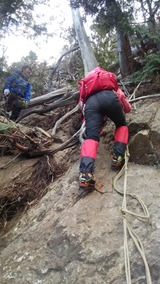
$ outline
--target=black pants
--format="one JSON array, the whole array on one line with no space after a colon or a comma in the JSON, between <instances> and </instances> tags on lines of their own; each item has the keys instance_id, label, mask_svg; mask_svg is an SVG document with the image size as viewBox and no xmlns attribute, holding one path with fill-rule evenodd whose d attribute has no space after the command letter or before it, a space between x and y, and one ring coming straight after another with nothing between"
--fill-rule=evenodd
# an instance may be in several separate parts
<instances>
[{"instance_id":1,"label":"black pants","mask_svg":"<svg viewBox=\"0 0 160 284\"><path fill-rule=\"evenodd\" d=\"M22 109L19 105L19 101L18 103L20 96L18 94L14 93L10 93L8 96L7 101L5 105L5 109L8 113L9 112L11 111L12 113L10 117L11 120L16 121L16 120L19 116Z\"/></svg>"},{"instance_id":2,"label":"black pants","mask_svg":"<svg viewBox=\"0 0 160 284\"><path fill-rule=\"evenodd\" d=\"M112 120L115 124L116 128L120 127L121 126L126 126L126 121L125 116L118 98L116 94L114 92L105 90L97 93L88 98L88 99L86 103L85 109L86 129L87 139L92 139L99 142L100 138L100 131L102 127L103 123L103 119L105 115Z\"/></svg>"}]
</instances>

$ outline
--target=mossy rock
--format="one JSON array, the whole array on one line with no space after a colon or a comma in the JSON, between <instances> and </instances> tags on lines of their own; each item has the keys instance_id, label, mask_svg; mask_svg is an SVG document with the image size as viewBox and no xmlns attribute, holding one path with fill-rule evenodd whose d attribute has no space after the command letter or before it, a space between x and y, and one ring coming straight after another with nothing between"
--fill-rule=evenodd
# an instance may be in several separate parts
<instances>
[{"instance_id":1,"label":"mossy rock","mask_svg":"<svg viewBox=\"0 0 160 284\"><path fill-rule=\"evenodd\" d=\"M4 133L9 130L15 128L16 128L16 124L14 122L10 122L5 118L2 116L0 116L0 133Z\"/></svg>"}]
</instances>

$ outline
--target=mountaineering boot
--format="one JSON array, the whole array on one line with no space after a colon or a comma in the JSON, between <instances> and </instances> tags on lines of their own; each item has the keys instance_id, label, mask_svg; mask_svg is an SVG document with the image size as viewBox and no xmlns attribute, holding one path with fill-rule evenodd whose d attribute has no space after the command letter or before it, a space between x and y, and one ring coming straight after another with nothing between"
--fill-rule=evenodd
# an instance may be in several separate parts
<instances>
[{"instance_id":1,"label":"mountaineering boot","mask_svg":"<svg viewBox=\"0 0 160 284\"><path fill-rule=\"evenodd\" d=\"M112 160L111 166L112 170L120 170L123 166L125 162L125 158L123 156L119 156L113 155Z\"/></svg>"},{"instance_id":2,"label":"mountaineering boot","mask_svg":"<svg viewBox=\"0 0 160 284\"><path fill-rule=\"evenodd\" d=\"M85 189L83 188L87 189L90 188L94 188L95 184L95 180L93 174L91 173L80 173L79 178L79 185L80 189Z\"/></svg>"}]
</instances>

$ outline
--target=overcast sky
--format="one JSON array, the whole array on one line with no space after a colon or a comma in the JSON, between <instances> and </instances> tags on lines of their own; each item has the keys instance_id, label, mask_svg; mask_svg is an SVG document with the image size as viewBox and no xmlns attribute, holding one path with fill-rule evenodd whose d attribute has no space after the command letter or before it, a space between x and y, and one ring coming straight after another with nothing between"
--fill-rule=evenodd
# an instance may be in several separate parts
<instances>
[{"instance_id":1,"label":"overcast sky","mask_svg":"<svg viewBox=\"0 0 160 284\"><path fill-rule=\"evenodd\" d=\"M43 15L43 19L48 23L48 31L55 34L51 39L50 37L46 43L46 38L40 37L34 41L35 40L29 40L24 37L20 36L19 34L15 35L11 34L12 35L6 37L4 41L0 42L3 44L4 43L6 50L5 54L7 57L7 61L8 65L14 62L20 61L21 58L28 55L31 50L36 53L38 57L38 61L41 62L45 60L51 65L54 61L57 61L62 53L62 49L65 43L63 37L61 37L61 31L68 28L72 26L72 17L71 10L68 4L68 0L50 0L50 7L45 6L40 4L36 9L36 13ZM56 19L49 24L49 19L52 16ZM85 24L85 28L87 29L87 33L89 33L89 24ZM0 56L2 56L1 52ZM91 21L90 22L91 25Z\"/></svg>"},{"instance_id":2,"label":"overcast sky","mask_svg":"<svg viewBox=\"0 0 160 284\"><path fill-rule=\"evenodd\" d=\"M19 61L23 56L27 56L31 50L37 54L39 62L45 60L50 63L53 63L53 58L58 59L61 54L61 51L64 44L64 39L60 37L61 30L70 26L72 26L72 19L71 12L70 8L67 3L67 0L51 0L50 8L45 7L44 5L40 5L36 10L39 14L44 14L43 19L46 19L46 21L52 16L56 17L56 20L49 24L48 29L49 27L49 32L54 32L57 34L53 38L49 38L47 43L45 38L43 36L34 42L33 40L27 40L26 38L19 35L13 35L7 36L4 42L7 49L5 53L7 57L7 63L10 64L13 62ZM38 41L38 46L36 43Z\"/></svg>"}]
</instances>

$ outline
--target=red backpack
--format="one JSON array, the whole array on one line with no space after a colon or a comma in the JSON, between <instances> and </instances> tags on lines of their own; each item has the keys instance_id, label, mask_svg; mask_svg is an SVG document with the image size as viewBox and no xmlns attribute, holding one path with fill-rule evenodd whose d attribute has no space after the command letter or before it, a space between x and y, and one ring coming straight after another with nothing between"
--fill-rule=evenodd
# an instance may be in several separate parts
<instances>
[{"instance_id":1,"label":"red backpack","mask_svg":"<svg viewBox=\"0 0 160 284\"><path fill-rule=\"evenodd\" d=\"M83 105L85 104L88 97L97 92L103 90L111 90L115 92L117 94L122 106L124 111L128 113L131 109L131 105L129 103L127 98L123 92L122 91L117 93L117 92L119 89L119 88L116 77L115 76L113 73L107 71L100 67L97 67L90 72L89 72L87 76L82 79L77 83L80 85L80 89L79 91L80 93L79 104ZM129 105L127 109L124 109L124 102L123 105L121 99L128 101L126 103L127 104L128 103Z\"/></svg>"},{"instance_id":2,"label":"red backpack","mask_svg":"<svg viewBox=\"0 0 160 284\"><path fill-rule=\"evenodd\" d=\"M99 91L104 90L113 90L117 91L118 87L117 81L115 75L112 73L107 71L102 68L98 67L97 67L87 74L88 75L79 82L78 83L80 86L80 100L82 100L84 104L85 103L86 103L87 98L91 95Z\"/></svg>"}]
</instances>

